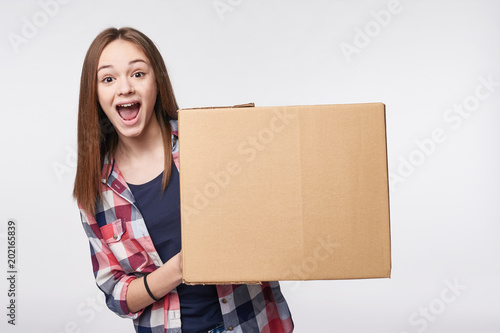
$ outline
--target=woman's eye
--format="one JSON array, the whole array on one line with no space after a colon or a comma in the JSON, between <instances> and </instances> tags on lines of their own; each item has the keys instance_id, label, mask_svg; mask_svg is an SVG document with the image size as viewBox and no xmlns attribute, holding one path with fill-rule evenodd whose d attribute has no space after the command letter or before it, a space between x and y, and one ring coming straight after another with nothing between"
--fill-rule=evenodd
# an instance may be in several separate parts
<instances>
[{"instance_id":1,"label":"woman's eye","mask_svg":"<svg viewBox=\"0 0 500 333\"><path fill-rule=\"evenodd\" d=\"M113 78L111 77L104 77L102 80L103 83L111 83L113 80Z\"/></svg>"},{"instance_id":2,"label":"woman's eye","mask_svg":"<svg viewBox=\"0 0 500 333\"><path fill-rule=\"evenodd\" d=\"M146 74L142 72L137 72L133 74L134 77L139 78L144 76Z\"/></svg>"}]
</instances>

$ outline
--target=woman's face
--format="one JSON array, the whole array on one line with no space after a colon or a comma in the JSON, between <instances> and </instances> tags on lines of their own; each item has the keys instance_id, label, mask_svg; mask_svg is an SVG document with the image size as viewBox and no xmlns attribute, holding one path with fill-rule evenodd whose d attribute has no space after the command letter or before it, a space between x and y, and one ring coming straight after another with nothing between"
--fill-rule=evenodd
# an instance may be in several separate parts
<instances>
[{"instance_id":1,"label":"woman's face","mask_svg":"<svg viewBox=\"0 0 500 333\"><path fill-rule=\"evenodd\" d=\"M148 129L150 124L157 121L154 115L154 106L157 94L157 87L153 69L146 55L133 43L119 39L107 45L103 50L99 59L97 78L98 79L97 92L100 105L118 133L119 137L125 137L132 138L142 136Z\"/></svg>"}]
</instances>

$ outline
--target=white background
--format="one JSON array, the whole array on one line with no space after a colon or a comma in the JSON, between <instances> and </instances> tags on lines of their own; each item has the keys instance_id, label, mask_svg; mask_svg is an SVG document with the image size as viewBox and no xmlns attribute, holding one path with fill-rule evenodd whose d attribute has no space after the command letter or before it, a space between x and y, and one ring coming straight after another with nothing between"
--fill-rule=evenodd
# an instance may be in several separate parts
<instances>
[{"instance_id":1,"label":"white background","mask_svg":"<svg viewBox=\"0 0 500 333\"><path fill-rule=\"evenodd\" d=\"M405 0L395 1L257 0L65 1L0 1L1 90L0 147L0 305L0 331L5 332L134 332L131 321L119 318L104 308L93 279L88 246L71 193L75 171L76 127L80 71L87 47L98 33L109 26L132 26L144 32L157 44L164 57L181 107L226 105L255 102L257 106L278 105L384 102L387 108L387 135L391 184L392 278L372 280L285 282L281 286L291 308L297 332L500 332L500 209L498 204L500 197L500 114L500 2L492 0ZM18 290L16 327L7 324L6 223L10 217L18 221ZM430 143L433 132L440 131L442 141ZM357 53L343 52L348 43ZM461 106L463 117L452 110ZM389 5L394 13L383 16ZM488 88L480 80L493 81Z\"/></svg>"}]
</instances>

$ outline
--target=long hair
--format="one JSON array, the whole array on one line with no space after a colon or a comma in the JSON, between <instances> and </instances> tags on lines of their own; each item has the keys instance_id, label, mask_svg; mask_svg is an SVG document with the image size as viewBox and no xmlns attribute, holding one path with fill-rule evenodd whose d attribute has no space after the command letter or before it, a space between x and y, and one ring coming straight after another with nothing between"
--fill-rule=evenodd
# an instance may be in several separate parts
<instances>
[{"instance_id":1,"label":"long hair","mask_svg":"<svg viewBox=\"0 0 500 333\"><path fill-rule=\"evenodd\" d=\"M164 172L162 182L162 187L164 191L170 178L170 169L172 164L171 145L171 127L168 119L177 119L177 113L178 107L164 61L159 51L151 40L146 35L130 27L119 28L109 28L101 32L90 45L83 63L80 86L78 120L78 150L77 169L73 194L80 207L88 212L95 213L96 196L101 195L101 179L103 162L106 155L113 159L118 141L118 136L114 128L99 104L97 93L97 71L99 59L104 48L113 41L120 39L134 43L146 56L150 62L155 76L158 92L154 107L155 115L160 126L164 145Z\"/></svg>"}]
</instances>

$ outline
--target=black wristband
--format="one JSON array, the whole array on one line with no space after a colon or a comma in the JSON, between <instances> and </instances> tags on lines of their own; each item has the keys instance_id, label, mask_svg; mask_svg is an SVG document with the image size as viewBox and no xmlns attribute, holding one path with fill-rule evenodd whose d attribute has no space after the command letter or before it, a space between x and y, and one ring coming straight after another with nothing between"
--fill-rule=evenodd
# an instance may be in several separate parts
<instances>
[{"instance_id":1,"label":"black wristband","mask_svg":"<svg viewBox=\"0 0 500 333\"><path fill-rule=\"evenodd\" d=\"M149 273L145 275L143 281L144 279L144 284L147 291L150 297L155 301L159 301L162 299L158 299L155 297L154 296L150 290L148 285L147 282L147 276Z\"/></svg>"}]
</instances>

